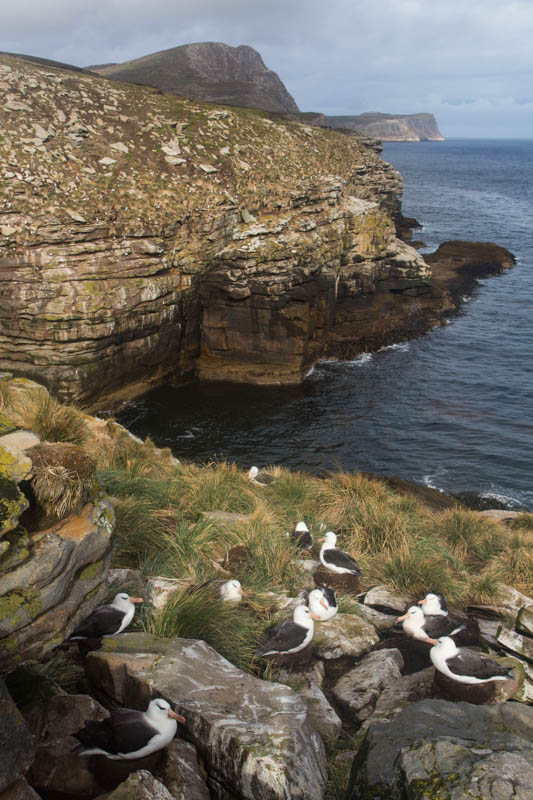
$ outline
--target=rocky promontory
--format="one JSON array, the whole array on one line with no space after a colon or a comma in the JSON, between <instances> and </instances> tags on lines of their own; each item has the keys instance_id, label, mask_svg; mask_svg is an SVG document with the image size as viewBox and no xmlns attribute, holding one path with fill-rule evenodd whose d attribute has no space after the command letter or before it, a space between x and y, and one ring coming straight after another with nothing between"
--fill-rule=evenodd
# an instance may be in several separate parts
<instances>
[{"instance_id":1,"label":"rocky promontory","mask_svg":"<svg viewBox=\"0 0 533 800\"><path fill-rule=\"evenodd\" d=\"M327 118L334 128L348 128L384 141L444 141L433 113L422 113L402 115L389 114L374 112L367 112L359 115L331 116Z\"/></svg>"}]
</instances>

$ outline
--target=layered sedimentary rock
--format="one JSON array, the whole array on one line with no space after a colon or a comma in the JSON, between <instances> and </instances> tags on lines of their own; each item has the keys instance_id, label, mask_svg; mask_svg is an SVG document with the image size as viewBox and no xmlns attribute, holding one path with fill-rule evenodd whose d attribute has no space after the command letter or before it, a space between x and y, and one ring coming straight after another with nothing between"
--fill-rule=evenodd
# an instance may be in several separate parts
<instances>
[{"instance_id":1,"label":"layered sedimentary rock","mask_svg":"<svg viewBox=\"0 0 533 800\"><path fill-rule=\"evenodd\" d=\"M110 78L147 85L201 100L246 107L255 107L271 111L286 112L298 112L298 107L277 74L266 67L259 53L251 47L244 45L233 47L220 42L202 42L184 45L144 56L124 63L95 66L88 68Z\"/></svg>"},{"instance_id":2,"label":"layered sedimentary rock","mask_svg":"<svg viewBox=\"0 0 533 800\"><path fill-rule=\"evenodd\" d=\"M445 141L439 129L434 115L430 113L422 113L406 115L397 115L372 112L367 112L360 115L352 115L328 117L329 122L335 127L345 127L385 141Z\"/></svg>"},{"instance_id":3,"label":"layered sedimentary rock","mask_svg":"<svg viewBox=\"0 0 533 800\"><path fill-rule=\"evenodd\" d=\"M258 382L298 381L315 358L330 350L330 330L338 342L351 324L346 303L354 299L358 318L361 303L379 285L390 298L427 291L428 269L421 258L396 241L391 218L399 213L400 180L398 174L352 137L280 119L276 121L240 110L219 110L127 85L5 57L0 59L0 86L7 98L2 110L0 240L0 366L44 381L64 397L91 406L133 396L168 379L193 374L201 347L200 375ZM219 338L220 318L227 319L228 337L250 337L231 354ZM259 365L255 371L249 368L250 359Z\"/></svg>"}]
</instances>

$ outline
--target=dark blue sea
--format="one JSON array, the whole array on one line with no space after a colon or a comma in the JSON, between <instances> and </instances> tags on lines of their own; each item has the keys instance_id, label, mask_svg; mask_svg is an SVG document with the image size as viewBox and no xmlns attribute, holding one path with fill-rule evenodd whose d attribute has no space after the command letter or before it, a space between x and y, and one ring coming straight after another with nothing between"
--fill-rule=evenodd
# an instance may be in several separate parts
<instances>
[{"instance_id":1,"label":"dark blue sea","mask_svg":"<svg viewBox=\"0 0 533 800\"><path fill-rule=\"evenodd\" d=\"M298 389L262 389L198 383L178 389L160 388L129 407L120 418L132 431L171 448L177 457L196 460L226 459L244 466L277 464L318 473L341 467L403 477L450 492L470 490L513 499L533 508L533 141L495 140L452 140L441 143L386 143L383 155L404 177L403 214L417 218L424 227L413 234L432 250L447 239L491 241L509 248L518 259L515 268L503 275L483 280L457 316L419 340L401 343L346 363L320 362Z\"/></svg>"}]
</instances>

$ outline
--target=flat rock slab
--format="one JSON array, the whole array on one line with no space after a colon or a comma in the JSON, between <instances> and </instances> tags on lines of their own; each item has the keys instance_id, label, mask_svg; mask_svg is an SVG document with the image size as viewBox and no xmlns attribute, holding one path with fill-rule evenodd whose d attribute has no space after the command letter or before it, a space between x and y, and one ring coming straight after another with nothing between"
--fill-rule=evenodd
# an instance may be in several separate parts
<instances>
[{"instance_id":1,"label":"flat rock slab","mask_svg":"<svg viewBox=\"0 0 533 800\"><path fill-rule=\"evenodd\" d=\"M437 797L441 800L462 800L469 798L492 800L530 800L533 783L533 708L520 704L509 703L483 707L462 702L452 703L442 700L425 700L410 705L390 722L371 725L353 763L351 778L346 800L359 800L364 797L386 798L390 800L413 800L423 797Z\"/></svg>"},{"instance_id":2,"label":"flat rock slab","mask_svg":"<svg viewBox=\"0 0 533 800\"><path fill-rule=\"evenodd\" d=\"M533 637L533 605L529 606L525 606L519 610L516 623L516 628L518 632Z\"/></svg>"},{"instance_id":3,"label":"flat rock slab","mask_svg":"<svg viewBox=\"0 0 533 800\"><path fill-rule=\"evenodd\" d=\"M176 739L165 749L162 762L154 772L154 776L166 786L174 800L210 800L209 792L198 763L196 750L190 743Z\"/></svg>"},{"instance_id":4,"label":"flat rock slab","mask_svg":"<svg viewBox=\"0 0 533 800\"><path fill-rule=\"evenodd\" d=\"M19 779L4 792L0 793L0 800L42 800L41 796L31 787L25 779Z\"/></svg>"},{"instance_id":5,"label":"flat rock slab","mask_svg":"<svg viewBox=\"0 0 533 800\"><path fill-rule=\"evenodd\" d=\"M186 728L187 736L202 754L208 773L210 787L215 796L227 793L240 800L322 800L325 780L325 755L321 739L311 728L307 708L303 700L286 686L262 681L236 668L204 642L184 639L163 640L149 634L127 633L120 636L105 639L102 650L90 653L86 660L87 675L96 694L124 706L145 708L151 696L164 696L187 719Z\"/></svg>"},{"instance_id":6,"label":"flat rock slab","mask_svg":"<svg viewBox=\"0 0 533 800\"><path fill-rule=\"evenodd\" d=\"M313 648L316 655L327 660L335 659L345 656L357 657L369 651L379 640L379 636L374 626L367 622L357 615L353 614L338 614L329 621L315 622Z\"/></svg>"},{"instance_id":7,"label":"flat rock slab","mask_svg":"<svg viewBox=\"0 0 533 800\"><path fill-rule=\"evenodd\" d=\"M364 598L364 604L379 610L385 609L393 614L402 614L409 606L413 604L413 598L406 594L392 591L383 585L379 585L372 588L367 592Z\"/></svg>"}]
</instances>

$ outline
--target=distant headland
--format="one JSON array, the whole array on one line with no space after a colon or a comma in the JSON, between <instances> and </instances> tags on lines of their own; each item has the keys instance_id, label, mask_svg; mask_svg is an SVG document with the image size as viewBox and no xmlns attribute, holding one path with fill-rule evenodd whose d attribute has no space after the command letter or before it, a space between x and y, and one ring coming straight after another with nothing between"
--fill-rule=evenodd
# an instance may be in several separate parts
<instances>
[{"instance_id":1,"label":"distant headland","mask_svg":"<svg viewBox=\"0 0 533 800\"><path fill-rule=\"evenodd\" d=\"M383 141L444 141L433 113L422 113L402 115L398 115L375 112L368 112L359 115L331 116L327 118L333 128L348 128Z\"/></svg>"}]
</instances>

